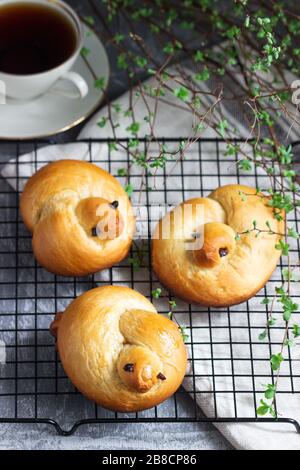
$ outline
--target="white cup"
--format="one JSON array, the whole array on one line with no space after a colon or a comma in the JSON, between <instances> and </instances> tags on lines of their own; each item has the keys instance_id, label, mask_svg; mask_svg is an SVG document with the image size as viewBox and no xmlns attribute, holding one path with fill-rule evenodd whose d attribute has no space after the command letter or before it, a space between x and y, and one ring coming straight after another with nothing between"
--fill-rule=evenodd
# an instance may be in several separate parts
<instances>
[{"instance_id":1,"label":"white cup","mask_svg":"<svg viewBox=\"0 0 300 470\"><path fill-rule=\"evenodd\" d=\"M72 54L64 63L54 68L44 72L27 75L19 75L0 72L0 79L5 85L6 91L6 95L11 98L18 100L31 100L45 93L53 88L53 92L57 93L61 93L71 98L84 98L88 93L88 86L85 80L78 73L71 71L72 68L79 56L83 45L83 30L81 21L75 11L67 4L61 0L27 0L23 0L23 3L33 4L40 4L57 10L64 15L72 22L77 33L77 43L75 51ZM59 91L59 87L57 85L60 80L66 80L72 83L77 89L77 93ZM2 5L21 3L20 0L0 0L0 13Z\"/></svg>"}]
</instances>

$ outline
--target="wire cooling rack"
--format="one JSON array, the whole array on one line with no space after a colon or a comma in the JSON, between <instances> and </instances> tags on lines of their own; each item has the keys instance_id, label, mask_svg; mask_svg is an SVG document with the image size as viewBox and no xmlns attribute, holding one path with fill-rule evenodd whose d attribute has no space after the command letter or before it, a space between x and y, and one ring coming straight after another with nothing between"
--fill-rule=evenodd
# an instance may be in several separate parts
<instances>
[{"instance_id":1,"label":"wire cooling rack","mask_svg":"<svg viewBox=\"0 0 300 470\"><path fill-rule=\"evenodd\" d=\"M168 313L169 293L163 290L160 299L153 299L152 291L160 286L149 266L151 245L149 237L156 222L150 220L149 212L139 223L146 226L146 239L134 245L130 256L133 261L136 257L136 246L143 255L143 261L139 269L127 260L110 269L85 278L63 278L48 273L35 262L31 248L31 237L20 219L18 205L20 193L29 174L40 167L43 153L39 150L46 145L55 145L53 141L29 141L25 143L0 143L0 154L14 154L16 159L15 173L8 178L0 178L0 252L1 256L0 277L0 339L4 357L0 369L0 423L49 423L62 435L70 435L81 425L91 423L132 422L289 422L300 432L300 427L294 416L281 416L276 419L257 416L256 411L266 383L274 383L275 377L269 363L270 353L279 351L284 325L279 324L268 331L268 337L263 343L258 340L259 333L264 329L268 313L268 306L261 303L262 299L271 294L280 282L285 260L281 261L271 280L255 298L239 306L216 310L187 304L177 299L176 318L187 329L190 367L183 387L169 400L154 409L132 414L115 413L101 408L90 402L75 390L62 369L49 328L55 312L62 311L72 299L91 288L105 284L127 285L138 290L153 301L161 313ZM207 139L191 145L184 158L177 162L171 161L154 176L145 173L144 179L147 189L140 190L141 176L139 167L131 167L129 182L135 190L132 196L133 203L143 203L147 209L154 204L176 205L185 199L201 195L206 196L218 186L230 183L240 183L268 190L270 180L257 168L241 173L235 157L225 156L225 143L219 140ZM129 168L128 140L121 141L127 150L115 149L102 139L78 143L86 159L100 165L117 177L120 169ZM277 400L289 393L300 394L300 355L291 348L283 365ZM295 240L291 250L293 265L298 263L299 241ZM169 150L178 148L179 140L164 139ZM299 221L293 212L289 222L299 231ZM299 286L292 282L292 296L299 299ZM149 150L155 156L156 144L151 144ZM142 150L148 142L142 140L138 143ZM126 177L118 177L122 184L127 184ZM25 161L21 155L32 152ZM274 313L280 313L279 307L275 306ZM190 396L194 401L185 405ZM197 400L205 414L196 404ZM10 182L17 190L11 189Z\"/></svg>"}]
</instances>

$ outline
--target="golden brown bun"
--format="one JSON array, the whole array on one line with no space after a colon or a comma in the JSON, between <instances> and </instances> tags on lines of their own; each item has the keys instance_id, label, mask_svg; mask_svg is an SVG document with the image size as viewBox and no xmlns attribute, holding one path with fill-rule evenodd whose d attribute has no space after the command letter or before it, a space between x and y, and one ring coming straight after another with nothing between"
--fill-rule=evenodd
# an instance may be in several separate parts
<instances>
[{"instance_id":1,"label":"golden brown bun","mask_svg":"<svg viewBox=\"0 0 300 470\"><path fill-rule=\"evenodd\" d=\"M178 296L191 303L198 303L204 306L228 306L240 303L252 297L265 285L275 268L281 253L275 247L284 232L284 222L277 221L274 217L272 208L268 204L268 198L248 187L239 185L227 185L216 190L207 198L199 198L186 201L160 221L153 235L152 258L153 268L161 282ZM257 236L257 231L242 235L236 240L236 235L252 229L254 220L258 229L268 231L267 221L273 231L279 234L262 233ZM204 231L203 247L200 240L193 240L194 248L185 244L192 239L192 234L200 233ZM162 230L170 224L170 237L163 239ZM199 204L204 208L204 213L195 212Z\"/></svg>"},{"instance_id":2,"label":"golden brown bun","mask_svg":"<svg viewBox=\"0 0 300 470\"><path fill-rule=\"evenodd\" d=\"M171 321L157 313L154 307L145 297L133 290L125 287L105 286L88 291L72 302L63 314L59 314L51 327L52 333L57 334L57 346L64 369L75 386L87 397L102 406L116 411L131 412L150 408L165 400L177 390L183 380L187 363L187 352L178 327Z\"/></svg>"},{"instance_id":3,"label":"golden brown bun","mask_svg":"<svg viewBox=\"0 0 300 470\"><path fill-rule=\"evenodd\" d=\"M107 172L93 164L87 162L74 160L62 160L45 166L29 179L21 196L20 207L22 217L26 226L33 234L33 251L39 263L49 271L63 276L83 276L109 267L125 258L129 250L135 227L135 222L129 200L125 192L117 180ZM95 235L95 228L100 221L107 221L106 227L113 222L115 230L110 238L103 239ZM111 205L114 201L118 207Z\"/></svg>"}]
</instances>

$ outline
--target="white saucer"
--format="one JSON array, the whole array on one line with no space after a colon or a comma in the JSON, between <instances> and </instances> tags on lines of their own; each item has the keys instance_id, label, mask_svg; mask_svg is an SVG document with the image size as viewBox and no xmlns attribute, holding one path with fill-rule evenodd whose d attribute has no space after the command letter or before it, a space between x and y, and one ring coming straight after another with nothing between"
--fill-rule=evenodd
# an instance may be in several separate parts
<instances>
[{"instance_id":1,"label":"white saucer","mask_svg":"<svg viewBox=\"0 0 300 470\"><path fill-rule=\"evenodd\" d=\"M104 47L98 37L85 26L85 42L84 47L88 49L89 53L85 59L80 56L73 69L84 77L89 86L89 94L83 99L74 99L63 96L52 91L34 100L26 102L19 102L8 99L6 104L0 105L0 139L7 139L11 140L24 139L31 139L51 136L51 135L68 130L82 122L96 110L103 98L103 91L95 87L95 77L104 77L106 87L109 81L110 71L108 58ZM75 91L71 89L72 85L68 85L71 93Z\"/></svg>"}]
</instances>

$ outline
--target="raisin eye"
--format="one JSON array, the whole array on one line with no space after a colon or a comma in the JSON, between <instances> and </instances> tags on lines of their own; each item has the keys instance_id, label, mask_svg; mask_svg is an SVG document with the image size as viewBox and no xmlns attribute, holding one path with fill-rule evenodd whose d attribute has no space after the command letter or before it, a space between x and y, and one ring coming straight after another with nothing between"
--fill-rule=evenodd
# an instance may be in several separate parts
<instances>
[{"instance_id":1,"label":"raisin eye","mask_svg":"<svg viewBox=\"0 0 300 470\"><path fill-rule=\"evenodd\" d=\"M97 237L98 236L97 231L97 227L93 227L92 230L92 235L93 237Z\"/></svg>"},{"instance_id":2,"label":"raisin eye","mask_svg":"<svg viewBox=\"0 0 300 470\"><path fill-rule=\"evenodd\" d=\"M134 372L134 364L130 363L129 363L125 365L123 369L125 370L123 371L130 372Z\"/></svg>"},{"instance_id":3,"label":"raisin eye","mask_svg":"<svg viewBox=\"0 0 300 470\"><path fill-rule=\"evenodd\" d=\"M117 209L119 206L119 202L117 201L113 201L110 205L113 209Z\"/></svg>"},{"instance_id":4,"label":"raisin eye","mask_svg":"<svg viewBox=\"0 0 300 470\"><path fill-rule=\"evenodd\" d=\"M221 248L219 251L219 253L220 257L224 257L228 255L228 251L227 248Z\"/></svg>"},{"instance_id":5,"label":"raisin eye","mask_svg":"<svg viewBox=\"0 0 300 470\"><path fill-rule=\"evenodd\" d=\"M162 373L159 373L157 376L157 378L163 381L167 379L166 378Z\"/></svg>"}]
</instances>

